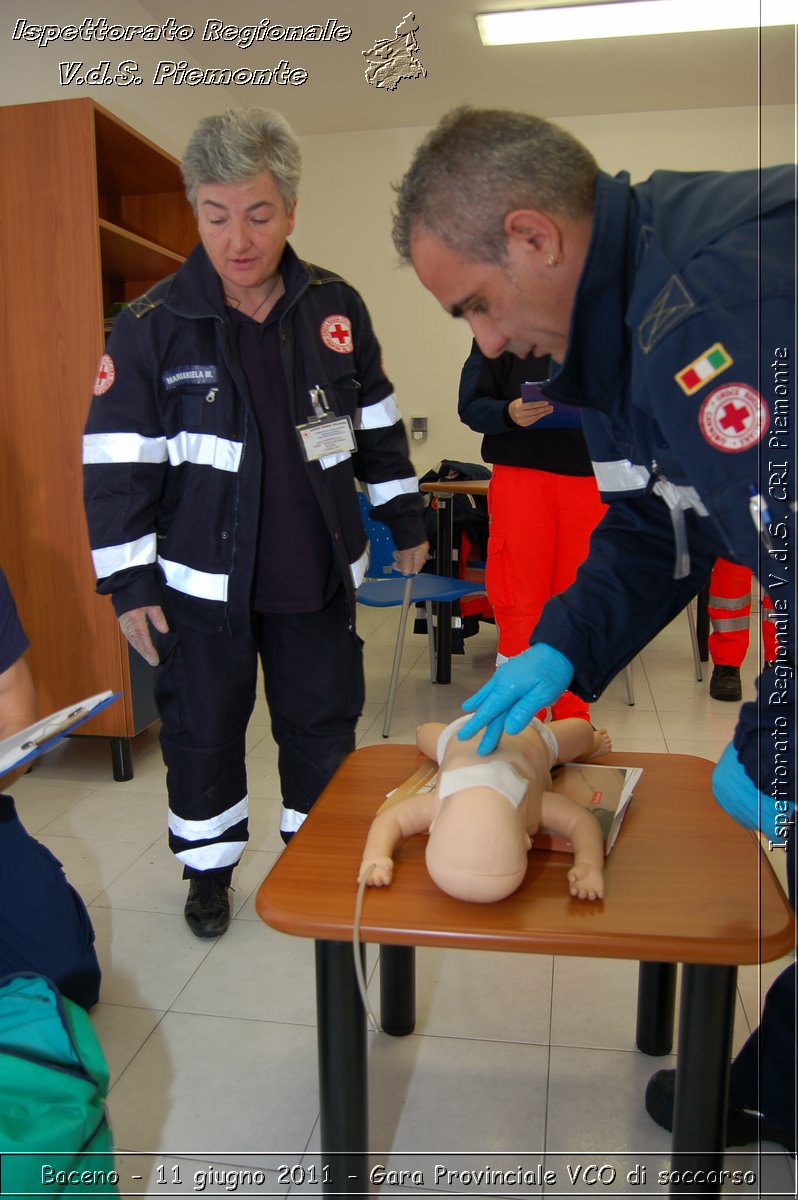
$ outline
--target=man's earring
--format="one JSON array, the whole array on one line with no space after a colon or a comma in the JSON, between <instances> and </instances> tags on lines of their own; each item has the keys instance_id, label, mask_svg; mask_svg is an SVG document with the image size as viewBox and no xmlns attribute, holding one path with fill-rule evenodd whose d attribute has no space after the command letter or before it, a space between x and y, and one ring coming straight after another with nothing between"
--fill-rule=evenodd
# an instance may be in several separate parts
<instances>
[{"instance_id":1,"label":"man's earring","mask_svg":"<svg viewBox=\"0 0 798 1200\"><path fill-rule=\"evenodd\" d=\"M550 254L547 261L547 266L552 268L557 267L562 264L563 260L562 255L556 256L556 258L554 254Z\"/></svg>"}]
</instances>

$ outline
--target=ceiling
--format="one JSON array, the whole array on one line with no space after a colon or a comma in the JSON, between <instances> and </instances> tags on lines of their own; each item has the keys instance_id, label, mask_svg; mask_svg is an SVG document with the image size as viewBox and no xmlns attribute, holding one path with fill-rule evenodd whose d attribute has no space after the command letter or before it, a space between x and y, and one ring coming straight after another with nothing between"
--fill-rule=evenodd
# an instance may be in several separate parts
<instances>
[{"instance_id":1,"label":"ceiling","mask_svg":"<svg viewBox=\"0 0 798 1200\"><path fill-rule=\"evenodd\" d=\"M136 96L136 107L162 106L169 97L201 113L219 110L220 103L257 103L283 110L299 135L430 125L455 104L521 108L547 116L558 116L795 103L794 27L508 47L482 48L474 20L475 12L513 7L512 0L340 0L227 0L194 0L184 7L173 0L139 0L137 7L159 25L175 14L195 28L194 37L183 43L160 43L152 51L160 58L185 59L199 68L276 68L281 58L309 73L302 86L232 87L153 85L148 77ZM418 24L418 56L427 73L424 78L402 81L393 92L366 84L363 53L378 38L390 38L412 5ZM261 41L246 49L224 40L202 41L206 20L237 26L256 25L266 16L272 25L323 25L332 18L354 31L346 42Z\"/></svg>"}]
</instances>

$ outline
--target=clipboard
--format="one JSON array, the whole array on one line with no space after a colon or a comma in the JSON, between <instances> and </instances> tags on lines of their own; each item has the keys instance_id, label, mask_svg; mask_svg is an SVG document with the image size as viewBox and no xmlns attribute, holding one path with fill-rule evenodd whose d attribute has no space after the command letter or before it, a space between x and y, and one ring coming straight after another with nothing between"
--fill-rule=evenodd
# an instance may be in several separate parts
<instances>
[{"instance_id":1,"label":"clipboard","mask_svg":"<svg viewBox=\"0 0 798 1200\"><path fill-rule=\"evenodd\" d=\"M19 731L10 737L0 740L0 777L12 770L33 760L51 749L78 727L122 696L121 692L105 691L59 710Z\"/></svg>"}]
</instances>

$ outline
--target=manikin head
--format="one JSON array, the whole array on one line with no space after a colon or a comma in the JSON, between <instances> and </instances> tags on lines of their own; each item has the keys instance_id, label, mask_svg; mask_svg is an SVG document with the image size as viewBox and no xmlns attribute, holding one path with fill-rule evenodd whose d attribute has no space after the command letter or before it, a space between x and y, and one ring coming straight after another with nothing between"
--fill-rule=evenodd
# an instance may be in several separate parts
<instances>
[{"instance_id":1,"label":"manikin head","mask_svg":"<svg viewBox=\"0 0 798 1200\"><path fill-rule=\"evenodd\" d=\"M466 901L489 903L505 898L520 886L527 871L527 856L531 843L526 827L526 799L516 806L501 792L489 787L477 786L465 788L446 796L430 828L426 852L426 865L432 880L447 894Z\"/></svg>"}]
</instances>

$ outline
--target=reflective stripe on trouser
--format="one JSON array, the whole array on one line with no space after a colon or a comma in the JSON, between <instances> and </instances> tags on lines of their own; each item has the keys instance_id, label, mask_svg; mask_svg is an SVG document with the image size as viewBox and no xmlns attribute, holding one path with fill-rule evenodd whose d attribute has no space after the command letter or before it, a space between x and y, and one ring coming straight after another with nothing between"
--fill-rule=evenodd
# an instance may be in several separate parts
<instances>
[{"instance_id":1,"label":"reflective stripe on trouser","mask_svg":"<svg viewBox=\"0 0 798 1200\"><path fill-rule=\"evenodd\" d=\"M245 761L245 734L255 700L257 653L253 638L231 638L222 633L211 634L185 625L164 635L154 635L162 659L155 672L155 698L162 724L160 741L167 772L169 847L183 865L185 878L211 871L222 875L229 881L248 840L248 806Z\"/></svg>"},{"instance_id":2,"label":"reflective stripe on trouser","mask_svg":"<svg viewBox=\"0 0 798 1200\"><path fill-rule=\"evenodd\" d=\"M158 639L163 661L156 670L156 700L162 720L161 745L167 767L170 847L183 863L185 878L211 870L229 878L248 841L248 789L245 762L245 734L255 701L258 656L261 656L274 738L277 743L284 812L281 828L293 833L355 742L355 727L363 705L362 645L349 626L345 596L342 589L321 612L255 615L254 636L233 638L222 634L208 634L186 627Z\"/></svg>"},{"instance_id":3,"label":"reflective stripe on trouser","mask_svg":"<svg viewBox=\"0 0 798 1200\"><path fill-rule=\"evenodd\" d=\"M708 613L712 627L708 640L708 649L713 664L741 667L749 647L752 573L750 569L719 558L714 565L709 585ZM774 661L776 657L776 633L772 602L766 594L762 600L761 625L764 659Z\"/></svg>"},{"instance_id":4,"label":"reflective stripe on trouser","mask_svg":"<svg viewBox=\"0 0 798 1200\"><path fill-rule=\"evenodd\" d=\"M528 648L530 635L547 600L573 583L578 567L587 555L590 533L606 511L593 476L567 476L526 468L511 467L495 464L489 488L490 530L485 584L499 631L498 652L510 658ZM588 715L588 704L566 691L551 709L556 719Z\"/></svg>"}]
</instances>

